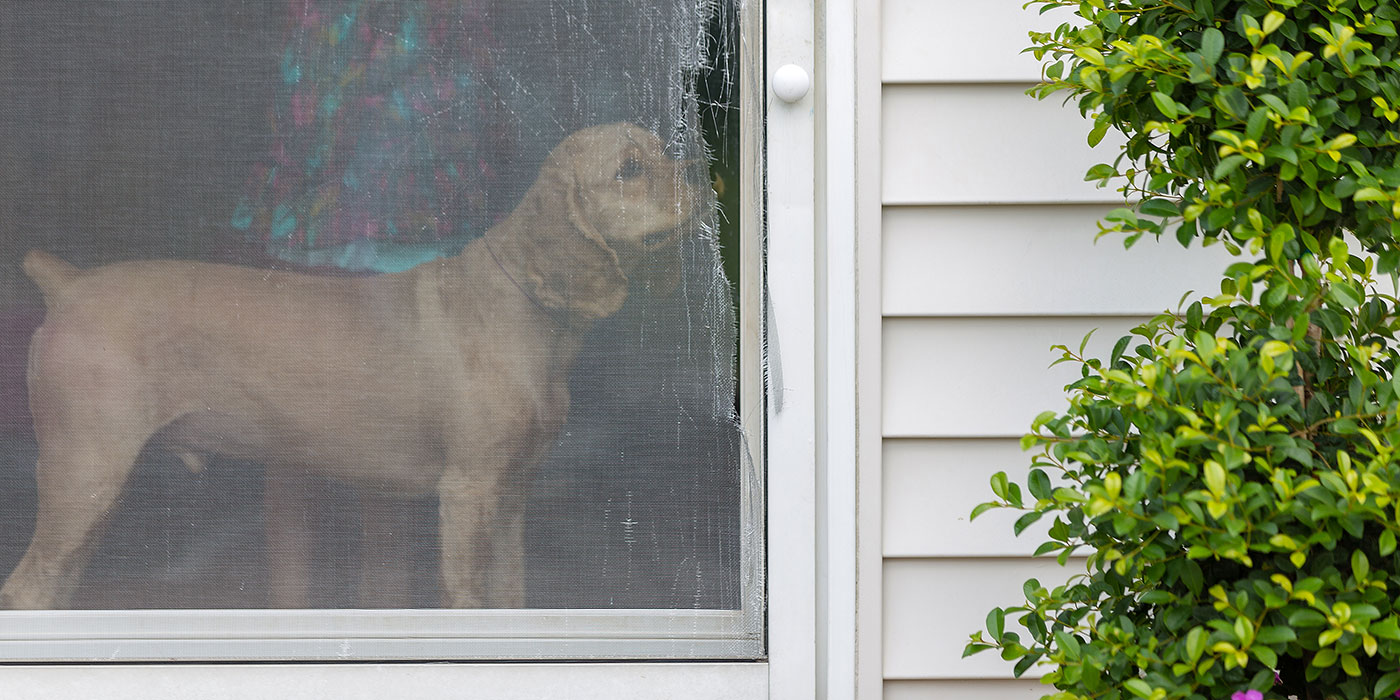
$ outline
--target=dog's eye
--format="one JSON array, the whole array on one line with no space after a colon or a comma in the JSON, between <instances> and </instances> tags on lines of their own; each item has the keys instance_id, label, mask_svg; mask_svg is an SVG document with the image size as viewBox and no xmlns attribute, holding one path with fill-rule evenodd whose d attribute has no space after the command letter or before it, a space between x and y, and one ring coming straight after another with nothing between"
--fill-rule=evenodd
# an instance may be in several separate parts
<instances>
[{"instance_id":1,"label":"dog's eye","mask_svg":"<svg viewBox=\"0 0 1400 700\"><path fill-rule=\"evenodd\" d=\"M644 168L641 162L635 158L629 158L621 165L616 174L616 178L620 180L630 180L641 176L644 172Z\"/></svg>"}]
</instances>

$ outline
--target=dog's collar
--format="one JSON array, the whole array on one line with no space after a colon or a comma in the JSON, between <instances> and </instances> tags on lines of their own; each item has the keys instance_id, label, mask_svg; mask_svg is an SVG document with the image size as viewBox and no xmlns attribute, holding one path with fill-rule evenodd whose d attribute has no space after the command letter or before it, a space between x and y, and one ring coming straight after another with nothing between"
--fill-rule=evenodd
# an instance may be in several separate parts
<instances>
[{"instance_id":1,"label":"dog's collar","mask_svg":"<svg viewBox=\"0 0 1400 700\"><path fill-rule=\"evenodd\" d=\"M559 326L565 329L571 328L571 315L567 309L555 309L546 305L515 278L497 256L491 246L487 237L483 236L481 240L484 247L495 264L516 289L520 292L536 307L548 316Z\"/></svg>"}]
</instances>

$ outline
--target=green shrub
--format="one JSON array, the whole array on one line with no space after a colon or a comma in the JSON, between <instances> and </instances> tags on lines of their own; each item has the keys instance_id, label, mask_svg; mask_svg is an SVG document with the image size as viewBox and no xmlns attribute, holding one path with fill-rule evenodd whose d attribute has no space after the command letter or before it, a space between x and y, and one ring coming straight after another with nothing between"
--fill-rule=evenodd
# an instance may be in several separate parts
<instances>
[{"instance_id":1,"label":"green shrub","mask_svg":"<svg viewBox=\"0 0 1400 700\"><path fill-rule=\"evenodd\" d=\"M999 473L991 483L996 500L978 507L1021 509L1017 533L1044 516L1052 521L1040 555L1088 558L1084 572L1060 586L1026 581L1024 604L990 611L986 633L975 634L967 653L995 648L1022 673L1040 667L1061 698L1222 699L1254 690L1268 698L1388 698L1400 688L1400 478L1395 276L1400 269L1400 44L1396 30L1400 7L1392 0L1032 0L1043 11L1069 7L1079 19L1032 38L1047 79L1032 94L1069 93L1092 123L1091 145L1114 129L1127 138L1115 163L1092 167L1087 179L1122 185L1127 205L1108 214L1099 234L1173 236L1184 245L1222 245L1238 256L1213 292L1142 324L1101 359L1064 347L1062 361L1079 365L1082 378L1069 386L1069 408L1039 415L1022 446L1037 449L1025 489Z\"/></svg>"}]
</instances>

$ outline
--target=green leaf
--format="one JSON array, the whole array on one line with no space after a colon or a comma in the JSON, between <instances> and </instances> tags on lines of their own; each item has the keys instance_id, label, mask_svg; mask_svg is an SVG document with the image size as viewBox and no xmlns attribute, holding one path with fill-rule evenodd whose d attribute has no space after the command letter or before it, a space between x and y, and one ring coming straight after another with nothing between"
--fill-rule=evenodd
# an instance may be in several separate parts
<instances>
[{"instance_id":1,"label":"green leaf","mask_svg":"<svg viewBox=\"0 0 1400 700\"><path fill-rule=\"evenodd\" d=\"M1178 119L1178 109L1174 100L1168 95L1161 92L1152 92L1151 98L1159 110L1167 119L1174 120Z\"/></svg>"},{"instance_id":2,"label":"green leaf","mask_svg":"<svg viewBox=\"0 0 1400 700\"><path fill-rule=\"evenodd\" d=\"M1363 300L1360 291L1355 288L1349 283L1340 281L1333 284L1328 291L1328 298L1334 301L1349 309L1353 309L1359 307Z\"/></svg>"},{"instance_id":3,"label":"green leaf","mask_svg":"<svg viewBox=\"0 0 1400 700\"><path fill-rule=\"evenodd\" d=\"M1242 90L1232 85L1223 85L1217 92L1214 103L1234 119L1242 119L1250 111L1248 99Z\"/></svg>"},{"instance_id":4,"label":"green leaf","mask_svg":"<svg viewBox=\"0 0 1400 700\"><path fill-rule=\"evenodd\" d=\"M1280 625L1274 626L1267 626L1260 628L1256 638L1257 643L1272 645L1293 641L1297 639L1296 633L1292 628Z\"/></svg>"},{"instance_id":5,"label":"green leaf","mask_svg":"<svg viewBox=\"0 0 1400 700\"><path fill-rule=\"evenodd\" d=\"M1003 470L994 474L990 480L990 485L993 492L998 498L1006 499L1008 495L1008 479L1007 475Z\"/></svg>"},{"instance_id":6,"label":"green leaf","mask_svg":"<svg viewBox=\"0 0 1400 700\"><path fill-rule=\"evenodd\" d=\"M1139 599L1142 604L1151 605L1160 605L1169 603L1175 598L1172 594L1166 590L1154 589L1143 594Z\"/></svg>"},{"instance_id":7,"label":"green leaf","mask_svg":"<svg viewBox=\"0 0 1400 700\"><path fill-rule=\"evenodd\" d=\"M1197 626L1191 629L1185 636L1185 647L1187 656L1193 664L1199 661L1206 648L1209 641L1209 634L1203 627Z\"/></svg>"},{"instance_id":8,"label":"green leaf","mask_svg":"<svg viewBox=\"0 0 1400 700\"><path fill-rule=\"evenodd\" d=\"M1084 178L1085 181L1097 181L1110 178L1117 174L1116 170L1112 165L1106 164L1096 164L1089 169Z\"/></svg>"},{"instance_id":9,"label":"green leaf","mask_svg":"<svg viewBox=\"0 0 1400 700\"><path fill-rule=\"evenodd\" d=\"M1138 207L1138 211L1145 215L1166 218L1175 217L1180 215L1178 204L1170 200L1158 198L1144 200Z\"/></svg>"},{"instance_id":10,"label":"green leaf","mask_svg":"<svg viewBox=\"0 0 1400 700\"><path fill-rule=\"evenodd\" d=\"M974 507L969 517L970 520L974 520L988 510L1001 507L1000 503L990 502L984 502Z\"/></svg>"},{"instance_id":11,"label":"green leaf","mask_svg":"<svg viewBox=\"0 0 1400 700\"><path fill-rule=\"evenodd\" d=\"M1360 202L1387 202L1391 201L1391 197L1381 190L1371 187L1364 187L1357 190L1353 195L1354 200Z\"/></svg>"},{"instance_id":12,"label":"green leaf","mask_svg":"<svg viewBox=\"0 0 1400 700\"><path fill-rule=\"evenodd\" d=\"M1359 583L1368 579L1370 570L1369 560L1363 551L1358 549L1352 552L1351 563L1354 579Z\"/></svg>"},{"instance_id":13,"label":"green leaf","mask_svg":"<svg viewBox=\"0 0 1400 700\"><path fill-rule=\"evenodd\" d=\"M1397 617L1393 615L1383 620L1375 622L1370 624L1367 631L1374 636L1383 639L1395 641L1400 641L1400 622L1397 622Z\"/></svg>"},{"instance_id":14,"label":"green leaf","mask_svg":"<svg viewBox=\"0 0 1400 700\"><path fill-rule=\"evenodd\" d=\"M993 640L1001 641L1004 633L1005 611L1000 608L994 608L988 614L986 618L986 627Z\"/></svg>"},{"instance_id":15,"label":"green leaf","mask_svg":"<svg viewBox=\"0 0 1400 700\"><path fill-rule=\"evenodd\" d=\"M1133 339L1131 336L1125 336L1120 338L1115 344L1110 356L1110 365L1115 366L1119 363L1124 353Z\"/></svg>"},{"instance_id":16,"label":"green leaf","mask_svg":"<svg viewBox=\"0 0 1400 700\"><path fill-rule=\"evenodd\" d=\"M1288 107L1280 98L1275 95L1269 94L1262 94L1258 98L1277 114L1286 117L1290 114L1290 110Z\"/></svg>"},{"instance_id":17,"label":"green leaf","mask_svg":"<svg viewBox=\"0 0 1400 700\"><path fill-rule=\"evenodd\" d=\"M1322 146L1322 150L1326 151L1335 150L1340 150L1348 148L1356 143L1358 139L1355 135L1347 133L1339 135L1326 143Z\"/></svg>"},{"instance_id":18,"label":"green leaf","mask_svg":"<svg viewBox=\"0 0 1400 700\"><path fill-rule=\"evenodd\" d=\"M1100 144L1108 131L1110 125L1107 120L1097 120L1091 130L1087 138L1087 142L1090 147L1094 147Z\"/></svg>"},{"instance_id":19,"label":"green leaf","mask_svg":"<svg viewBox=\"0 0 1400 700\"><path fill-rule=\"evenodd\" d=\"M1029 474L1028 481L1028 487L1031 494L1038 499L1050 499L1052 496L1052 486L1049 478L1043 470L1037 469L1032 469Z\"/></svg>"},{"instance_id":20,"label":"green leaf","mask_svg":"<svg viewBox=\"0 0 1400 700\"><path fill-rule=\"evenodd\" d=\"M1188 76L1188 80L1193 83L1197 84L1209 82L1213 79L1214 75L1213 65L1208 64L1204 56L1197 52L1191 52L1186 54L1186 58L1189 63Z\"/></svg>"},{"instance_id":21,"label":"green leaf","mask_svg":"<svg viewBox=\"0 0 1400 700\"><path fill-rule=\"evenodd\" d=\"M1233 626L1236 638L1240 643L1241 649L1248 646L1254 641L1254 630L1252 624L1244 617L1237 617Z\"/></svg>"},{"instance_id":22,"label":"green leaf","mask_svg":"<svg viewBox=\"0 0 1400 700\"><path fill-rule=\"evenodd\" d=\"M1145 700L1152 696L1152 687L1140 678L1131 678L1123 682L1124 687L1134 695Z\"/></svg>"},{"instance_id":23,"label":"green leaf","mask_svg":"<svg viewBox=\"0 0 1400 700\"><path fill-rule=\"evenodd\" d=\"M1129 501L1135 502L1143 499L1147 492L1149 485L1149 476L1144 472L1139 470L1130 474L1124 483L1124 496Z\"/></svg>"},{"instance_id":24,"label":"green leaf","mask_svg":"<svg viewBox=\"0 0 1400 700\"><path fill-rule=\"evenodd\" d=\"M1327 489L1338 495L1344 495L1349 491L1345 481L1334 472L1321 472L1316 476Z\"/></svg>"},{"instance_id":25,"label":"green leaf","mask_svg":"<svg viewBox=\"0 0 1400 700\"><path fill-rule=\"evenodd\" d=\"M1023 584L1023 594L1028 601L1033 599L1035 596L1035 592L1041 588L1040 582L1034 578L1026 580Z\"/></svg>"},{"instance_id":26,"label":"green leaf","mask_svg":"<svg viewBox=\"0 0 1400 700\"><path fill-rule=\"evenodd\" d=\"M1357 677L1361 675L1361 672L1358 661L1354 655L1348 653L1341 655L1341 664L1344 671L1348 676Z\"/></svg>"},{"instance_id":27,"label":"green leaf","mask_svg":"<svg viewBox=\"0 0 1400 700\"><path fill-rule=\"evenodd\" d=\"M1055 642L1059 649L1066 654L1067 657L1073 660L1078 660L1080 657L1080 644L1078 639L1073 635L1061 630L1054 632Z\"/></svg>"},{"instance_id":28,"label":"green leaf","mask_svg":"<svg viewBox=\"0 0 1400 700\"><path fill-rule=\"evenodd\" d=\"M1223 179L1240 167L1247 160L1245 156L1241 155L1233 155L1225 157L1217 164L1212 174L1212 179L1219 180Z\"/></svg>"},{"instance_id":29,"label":"green leaf","mask_svg":"<svg viewBox=\"0 0 1400 700\"><path fill-rule=\"evenodd\" d=\"M1103 55L1098 51L1086 46L1082 46L1074 49L1074 54L1088 63L1092 65L1101 67L1105 65L1105 60Z\"/></svg>"},{"instance_id":30,"label":"green leaf","mask_svg":"<svg viewBox=\"0 0 1400 700\"><path fill-rule=\"evenodd\" d=\"M1313 655L1313 659L1311 665L1320 668L1327 668L1332 666L1336 663L1337 657L1337 653L1335 649L1327 648L1320 650Z\"/></svg>"},{"instance_id":31,"label":"green leaf","mask_svg":"<svg viewBox=\"0 0 1400 700\"><path fill-rule=\"evenodd\" d=\"M1393 671L1380 677L1375 684L1374 689L1373 697L1380 698L1390 698L1398 691L1400 691L1400 671Z\"/></svg>"},{"instance_id":32,"label":"green leaf","mask_svg":"<svg viewBox=\"0 0 1400 700\"><path fill-rule=\"evenodd\" d=\"M1205 480L1207 486L1211 493L1219 497L1224 495L1227 482L1225 472L1223 466L1214 460L1208 460L1204 466Z\"/></svg>"},{"instance_id":33,"label":"green leaf","mask_svg":"<svg viewBox=\"0 0 1400 700\"><path fill-rule=\"evenodd\" d=\"M1303 628L1318 627L1326 623L1326 617L1316 610L1305 608L1291 613L1288 617L1288 623L1291 627L1298 628Z\"/></svg>"},{"instance_id":34,"label":"green leaf","mask_svg":"<svg viewBox=\"0 0 1400 700\"><path fill-rule=\"evenodd\" d=\"M1019 678L1025 674L1034 664L1042 658L1042 654L1036 653L1025 656L1018 661L1013 670L1014 677Z\"/></svg>"},{"instance_id":35,"label":"green leaf","mask_svg":"<svg viewBox=\"0 0 1400 700\"><path fill-rule=\"evenodd\" d=\"M962 658L966 658L975 654L991 649L996 648L991 645L978 643L970 643L965 646L962 654Z\"/></svg>"},{"instance_id":36,"label":"green leaf","mask_svg":"<svg viewBox=\"0 0 1400 700\"><path fill-rule=\"evenodd\" d=\"M1269 668L1273 668L1277 667L1278 658L1276 653L1270 647L1262 645L1255 645L1249 649L1251 654L1263 664Z\"/></svg>"},{"instance_id":37,"label":"green leaf","mask_svg":"<svg viewBox=\"0 0 1400 700\"><path fill-rule=\"evenodd\" d=\"M1247 122L1246 133L1246 137L1257 141L1263 138L1264 130L1269 121L1270 114L1268 110L1262 109L1255 109L1250 115Z\"/></svg>"},{"instance_id":38,"label":"green leaf","mask_svg":"<svg viewBox=\"0 0 1400 700\"><path fill-rule=\"evenodd\" d=\"M1024 514L1013 524L1013 533L1018 536L1027 528L1039 520L1045 515L1044 511L1035 510Z\"/></svg>"},{"instance_id":39,"label":"green leaf","mask_svg":"<svg viewBox=\"0 0 1400 700\"><path fill-rule=\"evenodd\" d=\"M1209 27L1202 32L1200 53L1208 65L1215 65L1219 60L1223 52L1224 44L1224 36L1221 31L1213 27Z\"/></svg>"},{"instance_id":40,"label":"green leaf","mask_svg":"<svg viewBox=\"0 0 1400 700\"><path fill-rule=\"evenodd\" d=\"M1190 560L1183 560L1180 564L1180 575L1182 582L1186 584L1188 589L1195 595L1199 594L1203 588L1204 580L1203 572L1200 566L1197 562Z\"/></svg>"}]
</instances>

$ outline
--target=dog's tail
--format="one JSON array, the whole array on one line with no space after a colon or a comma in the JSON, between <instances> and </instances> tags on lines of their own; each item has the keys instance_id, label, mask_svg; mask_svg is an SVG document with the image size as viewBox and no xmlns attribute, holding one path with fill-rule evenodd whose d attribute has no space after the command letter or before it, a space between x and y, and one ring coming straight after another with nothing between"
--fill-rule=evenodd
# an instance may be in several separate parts
<instances>
[{"instance_id":1,"label":"dog's tail","mask_svg":"<svg viewBox=\"0 0 1400 700\"><path fill-rule=\"evenodd\" d=\"M39 250L31 250L23 259L23 271L40 289L47 305L80 274L81 270L75 266L49 253Z\"/></svg>"}]
</instances>

